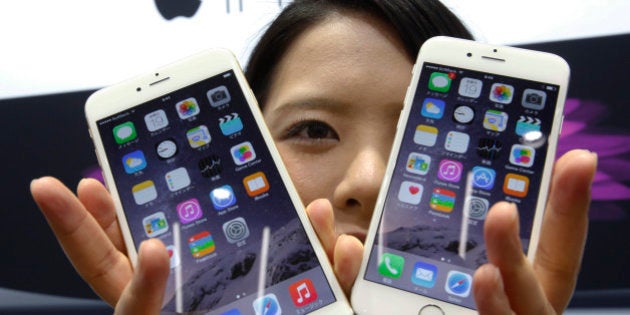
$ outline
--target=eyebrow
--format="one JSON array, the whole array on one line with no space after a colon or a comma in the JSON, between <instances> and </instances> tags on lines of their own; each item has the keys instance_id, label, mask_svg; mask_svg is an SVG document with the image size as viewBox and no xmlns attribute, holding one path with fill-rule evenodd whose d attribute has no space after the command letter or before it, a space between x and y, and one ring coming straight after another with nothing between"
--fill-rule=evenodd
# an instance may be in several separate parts
<instances>
[{"instance_id":1,"label":"eyebrow","mask_svg":"<svg viewBox=\"0 0 630 315\"><path fill-rule=\"evenodd\" d=\"M310 97L298 98L281 104L273 110L275 115L284 115L296 112L311 110L315 111L319 110L338 115L346 115L361 110L361 107L355 104L346 102L331 98L315 96L317 97ZM381 112L387 116L398 118L403 107L403 103L399 103L384 103Z\"/></svg>"},{"instance_id":2,"label":"eyebrow","mask_svg":"<svg viewBox=\"0 0 630 315\"><path fill-rule=\"evenodd\" d=\"M340 114L349 112L352 110L352 106L350 104L336 100L328 98L318 97L312 97L308 98L303 98L295 100L290 101L282 104L273 110L277 114L281 114L288 113L296 111L309 110L323 110L327 112L335 113Z\"/></svg>"}]
</instances>

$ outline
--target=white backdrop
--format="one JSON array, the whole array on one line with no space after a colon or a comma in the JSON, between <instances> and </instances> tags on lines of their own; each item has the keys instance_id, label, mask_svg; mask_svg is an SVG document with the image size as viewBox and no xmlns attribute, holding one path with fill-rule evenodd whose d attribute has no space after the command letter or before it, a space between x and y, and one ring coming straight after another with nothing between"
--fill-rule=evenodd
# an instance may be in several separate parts
<instances>
[{"instance_id":1,"label":"white backdrop","mask_svg":"<svg viewBox=\"0 0 630 315\"><path fill-rule=\"evenodd\" d=\"M225 47L234 51L243 64L261 31L289 0L203 0L198 11L192 18L180 17L167 21L159 13L153 0L109 0L105 1L87 0L0 0L0 99L24 96L99 88L210 47ZM442 0L466 22L478 39L497 44L515 44L624 33L630 33L630 0Z\"/></svg>"}]
</instances>

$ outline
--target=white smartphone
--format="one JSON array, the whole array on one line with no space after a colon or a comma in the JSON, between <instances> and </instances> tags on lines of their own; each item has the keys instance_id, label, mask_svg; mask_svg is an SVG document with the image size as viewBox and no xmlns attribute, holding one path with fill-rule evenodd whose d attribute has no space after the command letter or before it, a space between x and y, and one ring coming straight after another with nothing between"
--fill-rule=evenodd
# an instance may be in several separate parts
<instances>
[{"instance_id":1,"label":"white smartphone","mask_svg":"<svg viewBox=\"0 0 630 315\"><path fill-rule=\"evenodd\" d=\"M489 208L498 201L505 200L515 203L519 209L521 229L520 235L525 252L532 258L535 253L554 160L569 77L569 67L563 59L555 55L510 47L494 46L471 41L444 37L436 37L429 40L421 47L400 119L389 162L367 238L363 263L352 293L352 304L357 314L477 314L474 299L471 293L473 272L487 261L483 232L484 220Z\"/></svg>"},{"instance_id":2,"label":"white smartphone","mask_svg":"<svg viewBox=\"0 0 630 315\"><path fill-rule=\"evenodd\" d=\"M139 243L150 238L159 238L169 249L171 271L164 298L163 313L187 313L235 315L240 314L322 313L351 314L351 309L336 279L326 256L313 230L266 126L256 101L234 56L226 50L217 49L203 52L146 74L98 91L88 98L85 109L90 131L106 183L116 204L118 218L131 260L135 264Z\"/></svg>"}]
</instances>

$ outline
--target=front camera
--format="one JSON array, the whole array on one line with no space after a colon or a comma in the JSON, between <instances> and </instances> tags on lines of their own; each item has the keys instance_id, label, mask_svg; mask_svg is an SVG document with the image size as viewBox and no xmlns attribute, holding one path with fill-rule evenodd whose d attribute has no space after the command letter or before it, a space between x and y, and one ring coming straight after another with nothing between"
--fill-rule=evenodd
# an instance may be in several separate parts
<instances>
[{"instance_id":1,"label":"front camera","mask_svg":"<svg viewBox=\"0 0 630 315\"><path fill-rule=\"evenodd\" d=\"M467 57L472 57L472 53L469 52L465 55L467 55Z\"/></svg>"},{"instance_id":2,"label":"front camera","mask_svg":"<svg viewBox=\"0 0 630 315\"><path fill-rule=\"evenodd\" d=\"M137 87L136 90L138 92L140 92L142 90L141 87Z\"/></svg>"}]
</instances>

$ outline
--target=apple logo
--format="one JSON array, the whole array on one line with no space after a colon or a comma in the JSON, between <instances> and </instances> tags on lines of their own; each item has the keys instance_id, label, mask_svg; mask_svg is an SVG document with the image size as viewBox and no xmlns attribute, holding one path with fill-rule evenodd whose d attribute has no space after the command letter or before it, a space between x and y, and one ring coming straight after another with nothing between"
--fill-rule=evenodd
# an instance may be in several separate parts
<instances>
[{"instance_id":1,"label":"apple logo","mask_svg":"<svg viewBox=\"0 0 630 315\"><path fill-rule=\"evenodd\" d=\"M195 15L199 8L201 4L201 0L155 0L155 4L159 12L165 20L171 20L175 18L180 16L189 18Z\"/></svg>"}]
</instances>

